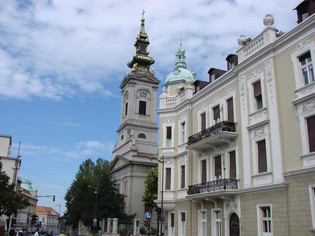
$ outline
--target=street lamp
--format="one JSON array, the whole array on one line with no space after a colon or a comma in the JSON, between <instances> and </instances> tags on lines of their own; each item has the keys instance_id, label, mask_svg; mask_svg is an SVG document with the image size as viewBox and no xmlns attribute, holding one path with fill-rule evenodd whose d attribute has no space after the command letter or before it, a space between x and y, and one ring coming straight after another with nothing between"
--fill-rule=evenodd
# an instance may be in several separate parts
<instances>
[{"instance_id":1,"label":"street lamp","mask_svg":"<svg viewBox=\"0 0 315 236\"><path fill-rule=\"evenodd\" d=\"M95 202L94 218L93 220L94 234L92 235L95 235L95 232L97 221L96 215L97 211L97 204L98 188L98 184L97 187L94 187L90 185L87 186L96 190L95 191L94 194L96 195Z\"/></svg>"},{"instance_id":2,"label":"street lamp","mask_svg":"<svg viewBox=\"0 0 315 236\"><path fill-rule=\"evenodd\" d=\"M163 227L163 201L164 185L164 162L165 164L164 158L164 154L162 157L162 161L158 159L158 162L161 163L162 163L162 178L161 193L161 206L160 221L160 234L161 236L164 234L162 233Z\"/></svg>"}]
</instances>

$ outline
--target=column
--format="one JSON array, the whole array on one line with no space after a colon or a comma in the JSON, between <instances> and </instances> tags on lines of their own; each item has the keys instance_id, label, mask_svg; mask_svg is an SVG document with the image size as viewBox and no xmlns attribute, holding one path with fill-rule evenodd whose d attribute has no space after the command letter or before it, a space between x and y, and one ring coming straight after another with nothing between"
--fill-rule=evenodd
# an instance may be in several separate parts
<instances>
[{"instance_id":1,"label":"column","mask_svg":"<svg viewBox=\"0 0 315 236\"><path fill-rule=\"evenodd\" d=\"M113 225L112 234L116 235L118 232L118 218L113 218L112 221L113 221Z\"/></svg>"}]
</instances>

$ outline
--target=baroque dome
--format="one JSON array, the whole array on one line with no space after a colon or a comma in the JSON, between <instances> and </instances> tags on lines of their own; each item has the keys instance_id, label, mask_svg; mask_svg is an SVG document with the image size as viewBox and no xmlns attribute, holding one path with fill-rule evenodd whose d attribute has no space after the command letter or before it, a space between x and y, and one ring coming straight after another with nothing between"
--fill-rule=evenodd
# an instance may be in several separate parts
<instances>
[{"instance_id":1,"label":"baroque dome","mask_svg":"<svg viewBox=\"0 0 315 236\"><path fill-rule=\"evenodd\" d=\"M185 50L184 50L181 48L177 50L176 57L176 61L174 70L167 76L164 86L169 86L167 85L182 83L186 83L189 77L194 83L196 77L195 73L190 72L187 68L185 58Z\"/></svg>"}]
</instances>

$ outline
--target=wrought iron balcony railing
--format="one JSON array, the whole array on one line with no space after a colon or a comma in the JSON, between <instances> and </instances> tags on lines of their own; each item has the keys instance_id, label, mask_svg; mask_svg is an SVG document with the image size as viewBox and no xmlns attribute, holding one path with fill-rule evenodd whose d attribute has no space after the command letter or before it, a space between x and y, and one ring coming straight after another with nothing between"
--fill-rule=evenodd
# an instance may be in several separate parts
<instances>
[{"instance_id":1,"label":"wrought iron balcony railing","mask_svg":"<svg viewBox=\"0 0 315 236\"><path fill-rule=\"evenodd\" d=\"M219 180L211 181L194 185L189 186L187 191L188 195L196 194L213 192L223 190L231 190L238 189L238 181L235 179L221 179Z\"/></svg>"},{"instance_id":2,"label":"wrought iron balcony railing","mask_svg":"<svg viewBox=\"0 0 315 236\"><path fill-rule=\"evenodd\" d=\"M211 137L221 133L224 131L230 132L234 132L236 131L235 124L234 122L226 121L222 121L208 128L189 137L188 138L188 143L186 144L190 145L199 141L203 139Z\"/></svg>"}]
</instances>

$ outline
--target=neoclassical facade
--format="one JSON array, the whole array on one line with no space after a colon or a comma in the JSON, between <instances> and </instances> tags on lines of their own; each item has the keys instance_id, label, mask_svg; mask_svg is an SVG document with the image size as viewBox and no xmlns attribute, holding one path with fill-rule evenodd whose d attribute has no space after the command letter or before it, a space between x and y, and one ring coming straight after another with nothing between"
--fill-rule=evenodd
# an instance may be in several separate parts
<instances>
[{"instance_id":1,"label":"neoclassical facade","mask_svg":"<svg viewBox=\"0 0 315 236\"><path fill-rule=\"evenodd\" d=\"M305 10L305 4L310 4L314 1L304 1L296 8L298 16L303 15L303 20L299 21L296 27L286 33L279 33L274 24L273 16L269 14L263 19L263 30L257 37L250 39L243 35L238 39L239 47L235 54L230 54L227 58L227 71L211 68L209 72L209 82L196 80L195 74L188 71L185 61L185 51L181 48L177 51L175 68L166 79L161 96L158 112L159 116L159 158L165 162L159 164L159 173L165 173L159 176L159 194L157 203L161 206L163 197L164 222L163 231L167 236L182 235L214 235L218 236L259 235L313 235L315 231L315 84L314 69L315 15Z\"/></svg>"}]
</instances>

